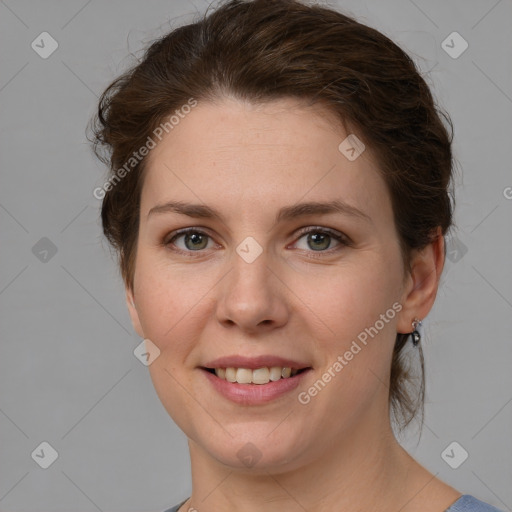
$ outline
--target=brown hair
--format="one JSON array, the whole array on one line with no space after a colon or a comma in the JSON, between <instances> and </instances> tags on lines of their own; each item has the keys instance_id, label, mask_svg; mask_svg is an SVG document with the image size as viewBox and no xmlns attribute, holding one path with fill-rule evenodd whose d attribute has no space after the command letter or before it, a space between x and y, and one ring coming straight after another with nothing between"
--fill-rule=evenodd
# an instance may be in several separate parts
<instances>
[{"instance_id":1,"label":"brown hair","mask_svg":"<svg viewBox=\"0 0 512 512\"><path fill-rule=\"evenodd\" d=\"M147 141L149 137L166 118L192 99L209 101L228 94L254 103L292 97L324 105L343 123L348 122L357 131L357 135L375 154L390 194L405 266L408 266L410 250L423 248L434 239L437 226L445 235L452 222L453 196L450 189L453 162L451 148L453 129L449 116L436 105L428 86L407 54L383 34L335 10L317 5L308 5L298 0L230 0L194 23L179 27L151 44L139 63L111 83L101 96L98 111L93 121L93 141L95 154L109 166L111 179ZM105 188L101 212L104 234L116 251L123 280L132 288L133 282L144 166L147 158L143 158L121 179ZM389 398L389 407L402 431L420 410L423 425L425 374L422 348L418 346L421 364L421 382L415 399L409 387L413 378L402 352L409 335L397 333L392 361Z\"/></svg>"}]
</instances>

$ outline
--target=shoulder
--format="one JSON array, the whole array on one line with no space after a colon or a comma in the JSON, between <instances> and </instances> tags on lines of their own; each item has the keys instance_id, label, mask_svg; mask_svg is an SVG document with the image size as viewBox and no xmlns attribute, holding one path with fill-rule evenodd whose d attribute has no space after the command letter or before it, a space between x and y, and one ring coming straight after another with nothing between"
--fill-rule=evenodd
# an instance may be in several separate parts
<instances>
[{"instance_id":1,"label":"shoulder","mask_svg":"<svg viewBox=\"0 0 512 512\"><path fill-rule=\"evenodd\" d=\"M481 501L474 497L465 493L444 512L504 512L491 505Z\"/></svg>"}]
</instances>

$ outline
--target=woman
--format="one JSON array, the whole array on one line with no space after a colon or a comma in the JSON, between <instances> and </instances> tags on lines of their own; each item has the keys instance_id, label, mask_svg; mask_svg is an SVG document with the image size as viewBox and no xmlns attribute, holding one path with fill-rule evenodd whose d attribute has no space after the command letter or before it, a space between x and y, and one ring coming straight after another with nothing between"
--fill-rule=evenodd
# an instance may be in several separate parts
<instances>
[{"instance_id":1,"label":"woman","mask_svg":"<svg viewBox=\"0 0 512 512\"><path fill-rule=\"evenodd\" d=\"M423 378L420 324L433 307L444 262L444 237L452 222L451 180L452 166L450 119L437 108L429 90L410 58L384 35L336 11L291 0L229 1L197 23L178 28L151 45L140 63L109 86L101 98L95 128L95 151L110 166L110 177L96 195L102 198L103 232L117 251L133 328L145 342L151 378L163 406L189 439L193 486L191 496L168 511L292 511L375 510L391 512L493 511L497 509L444 483L415 461L396 441L393 425L402 430L423 410L424 382L414 394L406 357L416 350Z\"/></svg>"}]
</instances>

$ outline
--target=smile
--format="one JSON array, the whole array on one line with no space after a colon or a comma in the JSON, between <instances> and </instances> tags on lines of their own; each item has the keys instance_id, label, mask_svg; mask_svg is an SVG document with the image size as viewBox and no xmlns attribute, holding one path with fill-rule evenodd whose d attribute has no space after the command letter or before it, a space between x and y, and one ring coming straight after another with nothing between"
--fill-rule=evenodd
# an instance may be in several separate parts
<instances>
[{"instance_id":1,"label":"smile","mask_svg":"<svg viewBox=\"0 0 512 512\"><path fill-rule=\"evenodd\" d=\"M236 368L232 367L224 368L205 368L209 371L221 379L225 380L232 383L247 384L253 384L262 385L277 381L281 379L286 379L294 376L298 373L304 371L306 368L299 369L287 367L274 366L270 367L264 367L256 369L244 368Z\"/></svg>"},{"instance_id":2,"label":"smile","mask_svg":"<svg viewBox=\"0 0 512 512\"><path fill-rule=\"evenodd\" d=\"M229 368L212 368L200 367L201 372L214 390L225 398L240 405L261 405L275 400L291 392L298 387L302 380L312 371L311 367L299 369L293 369L289 367L266 367L254 369L227 367Z\"/></svg>"}]
</instances>

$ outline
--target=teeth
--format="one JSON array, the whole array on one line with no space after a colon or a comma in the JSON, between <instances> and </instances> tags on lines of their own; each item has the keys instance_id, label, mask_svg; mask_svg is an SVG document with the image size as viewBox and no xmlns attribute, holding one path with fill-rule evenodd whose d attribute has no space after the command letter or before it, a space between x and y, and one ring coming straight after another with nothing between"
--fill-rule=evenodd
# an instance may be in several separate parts
<instances>
[{"instance_id":1,"label":"teeth","mask_svg":"<svg viewBox=\"0 0 512 512\"><path fill-rule=\"evenodd\" d=\"M225 373L225 379L230 382L236 382L236 369L234 368L226 368ZM215 370L218 377L220 377L221 376L217 374L217 369Z\"/></svg>"},{"instance_id":2,"label":"teeth","mask_svg":"<svg viewBox=\"0 0 512 512\"><path fill-rule=\"evenodd\" d=\"M216 376L229 382L236 382L242 384L266 384L272 381L277 381L283 378L288 378L297 374L299 370L286 367L264 367L253 370L244 368L237 368L229 367L227 368L216 368L215 371Z\"/></svg>"},{"instance_id":3,"label":"teeth","mask_svg":"<svg viewBox=\"0 0 512 512\"><path fill-rule=\"evenodd\" d=\"M269 377L271 381L275 381L280 380L280 379L282 375L282 368L280 367L272 367L270 370L270 375Z\"/></svg>"},{"instance_id":4,"label":"teeth","mask_svg":"<svg viewBox=\"0 0 512 512\"><path fill-rule=\"evenodd\" d=\"M238 383L245 384L250 384L252 381L252 375L253 373L251 369L238 368L236 372L236 380Z\"/></svg>"},{"instance_id":5,"label":"teeth","mask_svg":"<svg viewBox=\"0 0 512 512\"><path fill-rule=\"evenodd\" d=\"M251 372L251 382L255 384L265 384L269 382L270 380L270 371L269 369L265 367L265 368L256 369Z\"/></svg>"}]
</instances>

